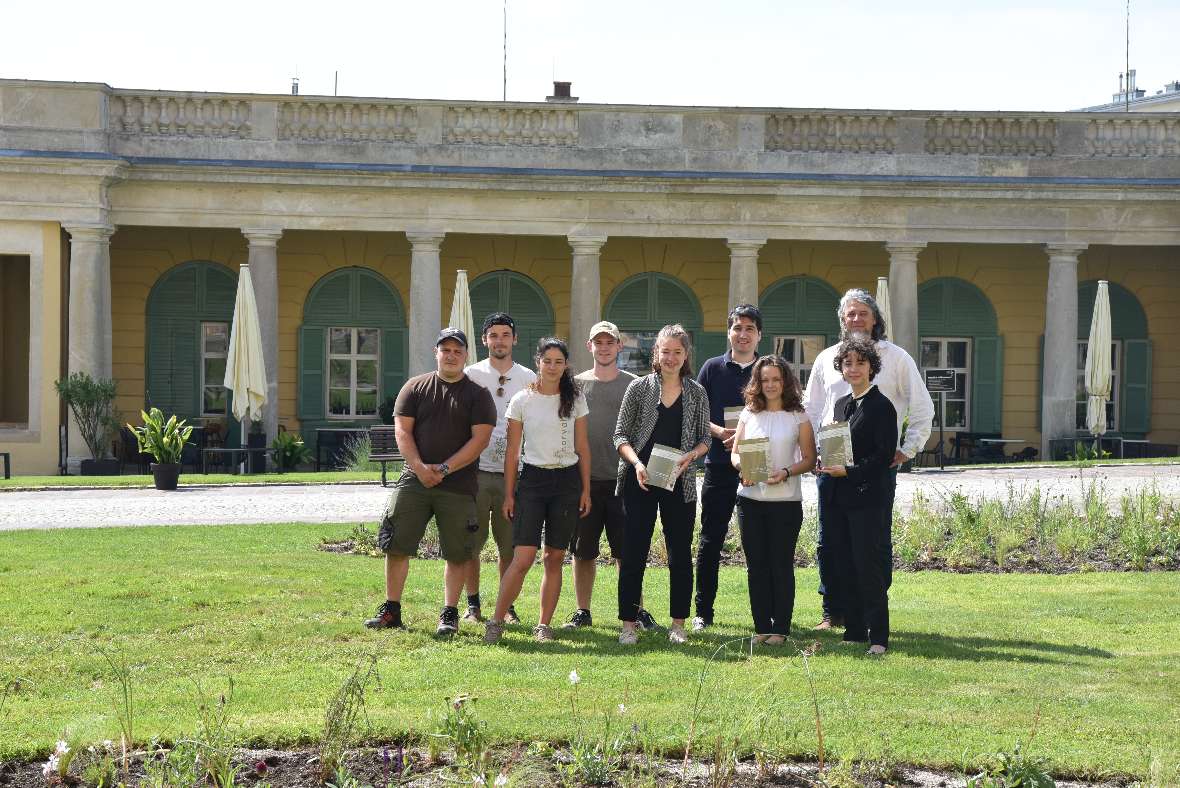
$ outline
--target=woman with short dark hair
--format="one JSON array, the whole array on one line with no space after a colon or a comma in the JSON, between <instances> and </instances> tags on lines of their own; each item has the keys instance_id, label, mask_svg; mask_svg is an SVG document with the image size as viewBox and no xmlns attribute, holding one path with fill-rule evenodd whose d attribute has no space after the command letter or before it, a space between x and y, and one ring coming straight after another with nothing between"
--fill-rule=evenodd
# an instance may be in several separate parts
<instances>
[{"instance_id":1,"label":"woman with short dark hair","mask_svg":"<svg viewBox=\"0 0 1180 788\"><path fill-rule=\"evenodd\" d=\"M888 589L888 566L892 561L888 508L889 468L898 444L896 412L890 400L871 382L881 369L881 360L870 339L851 339L842 342L837 351L833 365L853 390L836 401L833 414L850 425L853 464L831 466L823 456L816 472L823 478L820 491L823 501L824 530L830 535L837 566L837 597L846 611L844 642L870 642L869 655L879 656L887 652L889 632Z\"/></svg>"}]
</instances>

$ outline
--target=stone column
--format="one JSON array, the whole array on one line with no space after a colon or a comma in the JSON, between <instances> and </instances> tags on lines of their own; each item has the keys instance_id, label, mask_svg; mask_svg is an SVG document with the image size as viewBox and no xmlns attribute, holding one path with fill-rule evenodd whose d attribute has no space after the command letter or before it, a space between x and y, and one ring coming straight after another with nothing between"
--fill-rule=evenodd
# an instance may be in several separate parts
<instances>
[{"instance_id":1,"label":"stone column","mask_svg":"<svg viewBox=\"0 0 1180 788\"><path fill-rule=\"evenodd\" d=\"M243 228L242 232L248 242L248 262L257 305L267 381L267 404L264 411L263 423L268 445L277 436L279 420L278 313L277 245L283 230L274 228Z\"/></svg>"},{"instance_id":2,"label":"stone column","mask_svg":"<svg viewBox=\"0 0 1180 788\"><path fill-rule=\"evenodd\" d=\"M1078 284L1078 257L1087 246L1074 244L1047 244L1046 249L1049 259L1049 264L1044 341L1042 406L1041 458L1050 459L1050 439L1073 437L1075 432L1076 353L1078 310L1077 292Z\"/></svg>"},{"instance_id":3,"label":"stone column","mask_svg":"<svg viewBox=\"0 0 1180 788\"><path fill-rule=\"evenodd\" d=\"M918 308L917 297L917 257L926 244L904 243L887 243L885 247L890 257L889 282L890 310L893 324L886 327L889 340L906 350L915 361L919 360Z\"/></svg>"},{"instance_id":4,"label":"stone column","mask_svg":"<svg viewBox=\"0 0 1180 788\"><path fill-rule=\"evenodd\" d=\"M575 373L590 369L593 364L592 356L585 346L590 328L601 319L600 251L607 238L603 236L569 236L568 241L573 250L571 280L571 296L569 341Z\"/></svg>"},{"instance_id":5,"label":"stone column","mask_svg":"<svg viewBox=\"0 0 1180 788\"><path fill-rule=\"evenodd\" d=\"M410 319L408 337L409 349L408 360L410 377L436 369L433 344L442 325L440 246L444 237L443 233L417 232L408 232L407 237L412 246L411 260ZM476 342L475 338L469 336L469 342Z\"/></svg>"},{"instance_id":6,"label":"stone column","mask_svg":"<svg viewBox=\"0 0 1180 788\"><path fill-rule=\"evenodd\" d=\"M112 328L110 251L109 241L116 228L99 224L64 226L71 238L69 274L68 373L84 372L96 379L110 379L112 375ZM70 472L76 472L82 459L89 459L90 454L74 419L69 416L67 466Z\"/></svg>"},{"instance_id":7,"label":"stone column","mask_svg":"<svg viewBox=\"0 0 1180 788\"><path fill-rule=\"evenodd\" d=\"M758 251L766 243L766 239L755 240L749 239L728 239L727 244L731 254L728 297L726 312L738 304L745 303L757 305L759 293L758 280Z\"/></svg>"}]
</instances>

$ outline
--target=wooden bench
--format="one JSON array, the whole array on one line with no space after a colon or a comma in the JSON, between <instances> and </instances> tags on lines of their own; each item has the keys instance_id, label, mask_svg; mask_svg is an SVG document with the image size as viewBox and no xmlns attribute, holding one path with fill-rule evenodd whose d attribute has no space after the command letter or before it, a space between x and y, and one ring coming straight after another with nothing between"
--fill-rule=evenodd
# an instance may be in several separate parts
<instances>
[{"instance_id":1,"label":"wooden bench","mask_svg":"<svg viewBox=\"0 0 1180 788\"><path fill-rule=\"evenodd\" d=\"M395 427L391 425L375 425L370 427L369 432L371 448L369 459L374 462L379 462L381 466L381 483L383 487L387 486L387 464L391 462L403 462L404 459L399 450L396 442Z\"/></svg>"}]
</instances>

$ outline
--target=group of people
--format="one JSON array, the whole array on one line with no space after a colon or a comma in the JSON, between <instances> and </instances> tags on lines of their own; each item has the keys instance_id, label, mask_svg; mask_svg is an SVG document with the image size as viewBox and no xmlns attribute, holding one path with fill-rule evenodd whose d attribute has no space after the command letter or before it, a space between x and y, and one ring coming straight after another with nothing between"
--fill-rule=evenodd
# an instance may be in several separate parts
<instances>
[{"instance_id":1,"label":"group of people","mask_svg":"<svg viewBox=\"0 0 1180 788\"><path fill-rule=\"evenodd\" d=\"M824 615L816 629L844 627L844 641L869 644L869 654L885 654L889 637L888 592L892 574L891 518L897 467L920 451L928 436L934 408L913 360L904 350L886 340L884 320L871 294L850 289L839 304L842 339L815 358L805 391L789 363L778 355L758 356L763 316L753 304L736 305L727 318L728 350L693 373L691 335L679 324L661 328L652 347L651 373L638 377L618 368L622 337L616 325L603 320L586 337L594 366L575 376L564 340L543 338L535 349L536 372L512 361L518 335L511 315L494 312L481 325L488 358L466 367L469 345L464 331L447 327L436 337L436 371L409 379L397 397L394 413L397 442L406 463L381 521L378 543L385 555L386 598L367 627L402 628L401 600L410 562L432 517L436 522L444 569L444 603L435 633L448 637L460 628L460 597L466 589L465 622L484 624L484 642L499 642L507 625L521 622L514 607L526 576L541 552L540 614L532 633L537 641L552 641L566 553L572 553L576 609L562 627L592 626L591 601L603 532L619 566L617 604L620 644L637 644L641 631L660 628L643 603L643 584L657 517L662 527L669 574L668 639L679 644L713 624L721 551L736 506L746 566L755 642L779 646L790 634L795 593L794 556L803 518L801 475L814 471L818 482L820 526L818 557ZM815 444L819 428L834 421L848 422L853 458L846 464L825 463ZM498 548L499 587L494 610L486 620L480 594L480 553L490 533ZM766 472L743 475L740 445L751 438L766 439ZM662 456L666 446L679 454L669 489L648 472L654 450ZM691 553L699 496L701 529L695 564ZM704 477L698 494L696 466L704 459ZM741 409L735 425L726 421L726 410Z\"/></svg>"}]
</instances>

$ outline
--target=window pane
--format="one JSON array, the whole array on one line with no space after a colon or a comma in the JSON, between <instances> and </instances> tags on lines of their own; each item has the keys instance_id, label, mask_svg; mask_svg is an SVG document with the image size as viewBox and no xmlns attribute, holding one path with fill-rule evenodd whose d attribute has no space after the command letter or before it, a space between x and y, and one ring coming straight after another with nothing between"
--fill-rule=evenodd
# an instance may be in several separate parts
<instances>
[{"instance_id":1,"label":"window pane","mask_svg":"<svg viewBox=\"0 0 1180 788\"><path fill-rule=\"evenodd\" d=\"M965 412L966 408L964 402L956 402L948 401L946 404L946 427L951 428L966 428Z\"/></svg>"},{"instance_id":2,"label":"window pane","mask_svg":"<svg viewBox=\"0 0 1180 788\"><path fill-rule=\"evenodd\" d=\"M330 361L330 373L329 386L348 388L351 386L350 368L350 361L334 359Z\"/></svg>"},{"instance_id":3,"label":"window pane","mask_svg":"<svg viewBox=\"0 0 1180 788\"><path fill-rule=\"evenodd\" d=\"M204 353L211 354L223 355L227 353L229 328L227 324L219 323L212 324L204 324L203 328L204 336Z\"/></svg>"},{"instance_id":4,"label":"window pane","mask_svg":"<svg viewBox=\"0 0 1180 788\"><path fill-rule=\"evenodd\" d=\"M350 397L350 391L347 389L329 389L329 412L333 415L349 415Z\"/></svg>"},{"instance_id":5,"label":"window pane","mask_svg":"<svg viewBox=\"0 0 1180 788\"><path fill-rule=\"evenodd\" d=\"M377 396L375 390L364 391L358 390L356 395L357 407L356 415L360 416L375 415L377 406Z\"/></svg>"},{"instance_id":6,"label":"window pane","mask_svg":"<svg viewBox=\"0 0 1180 788\"><path fill-rule=\"evenodd\" d=\"M790 363L797 363L796 352L796 341L794 337L780 336L775 338L775 353L781 356Z\"/></svg>"},{"instance_id":7,"label":"window pane","mask_svg":"<svg viewBox=\"0 0 1180 788\"><path fill-rule=\"evenodd\" d=\"M802 362L809 365L814 363L815 359L824 348L826 339L820 336L802 337L800 341L802 356Z\"/></svg>"},{"instance_id":8,"label":"window pane","mask_svg":"<svg viewBox=\"0 0 1180 788\"><path fill-rule=\"evenodd\" d=\"M225 358L204 358L204 384L221 386L224 382L227 362Z\"/></svg>"},{"instance_id":9,"label":"window pane","mask_svg":"<svg viewBox=\"0 0 1180 788\"><path fill-rule=\"evenodd\" d=\"M365 387L376 387L377 383L377 361L372 361L358 360L356 363L356 383L358 388Z\"/></svg>"},{"instance_id":10,"label":"window pane","mask_svg":"<svg viewBox=\"0 0 1180 788\"><path fill-rule=\"evenodd\" d=\"M800 383L801 388L805 390L807 386L811 371L810 369L804 369L799 371L799 375Z\"/></svg>"},{"instance_id":11,"label":"window pane","mask_svg":"<svg viewBox=\"0 0 1180 788\"><path fill-rule=\"evenodd\" d=\"M966 383L966 374L958 371L955 375L955 389L947 394L948 398L953 399L965 399Z\"/></svg>"},{"instance_id":12,"label":"window pane","mask_svg":"<svg viewBox=\"0 0 1180 788\"><path fill-rule=\"evenodd\" d=\"M378 353L378 341L379 331L376 329L357 329L358 343L357 354L362 355L376 356Z\"/></svg>"},{"instance_id":13,"label":"window pane","mask_svg":"<svg viewBox=\"0 0 1180 788\"><path fill-rule=\"evenodd\" d=\"M1084 371L1086 361L1087 347L1087 342L1079 341L1077 345L1077 367L1079 371Z\"/></svg>"},{"instance_id":14,"label":"window pane","mask_svg":"<svg viewBox=\"0 0 1180 788\"><path fill-rule=\"evenodd\" d=\"M330 353L337 355L345 355L351 353L351 329L333 328L330 331Z\"/></svg>"},{"instance_id":15,"label":"window pane","mask_svg":"<svg viewBox=\"0 0 1180 788\"><path fill-rule=\"evenodd\" d=\"M203 390L203 396L202 413L212 415L224 415L228 410L228 390L221 386L206 386Z\"/></svg>"},{"instance_id":16,"label":"window pane","mask_svg":"<svg viewBox=\"0 0 1180 788\"><path fill-rule=\"evenodd\" d=\"M963 341L947 341L947 366L949 367L962 369L967 367L967 342Z\"/></svg>"},{"instance_id":17,"label":"window pane","mask_svg":"<svg viewBox=\"0 0 1180 788\"><path fill-rule=\"evenodd\" d=\"M1076 408L1075 429L1082 431L1086 429L1087 406L1085 400L1077 403Z\"/></svg>"},{"instance_id":18,"label":"window pane","mask_svg":"<svg viewBox=\"0 0 1180 788\"><path fill-rule=\"evenodd\" d=\"M926 368L938 368L940 364L940 343L936 341L922 341L921 346L921 367Z\"/></svg>"},{"instance_id":19,"label":"window pane","mask_svg":"<svg viewBox=\"0 0 1180 788\"><path fill-rule=\"evenodd\" d=\"M652 350L657 332L653 331L646 332L622 332L622 346L618 360L618 364L620 368L641 376L651 372L651 366Z\"/></svg>"},{"instance_id":20,"label":"window pane","mask_svg":"<svg viewBox=\"0 0 1180 788\"><path fill-rule=\"evenodd\" d=\"M1108 401L1106 405L1106 413L1107 431L1114 431L1116 428L1116 422L1115 415L1116 411L1114 402Z\"/></svg>"}]
</instances>

